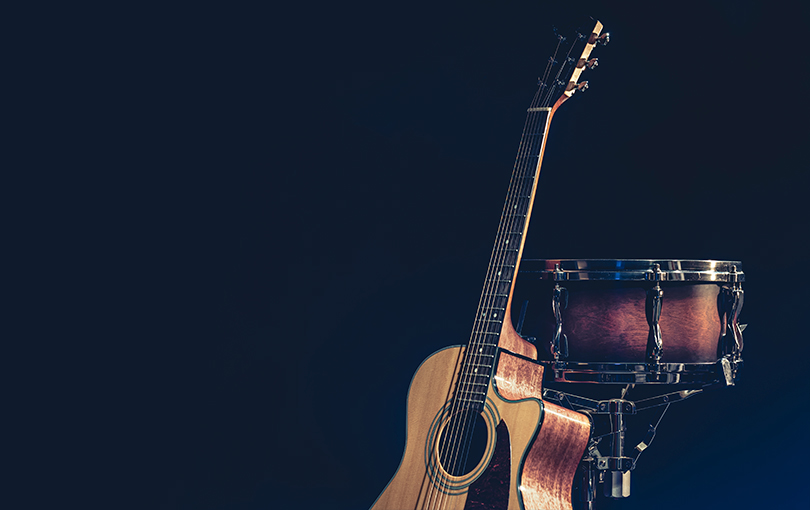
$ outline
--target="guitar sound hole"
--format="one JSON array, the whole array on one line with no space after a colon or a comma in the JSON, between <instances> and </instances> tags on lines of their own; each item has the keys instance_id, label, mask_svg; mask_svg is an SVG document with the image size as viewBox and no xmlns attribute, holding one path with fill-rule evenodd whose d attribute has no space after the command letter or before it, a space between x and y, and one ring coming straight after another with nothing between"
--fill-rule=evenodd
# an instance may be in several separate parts
<instances>
[{"instance_id":1,"label":"guitar sound hole","mask_svg":"<svg viewBox=\"0 0 810 510\"><path fill-rule=\"evenodd\" d=\"M472 471L478 464L485 454L488 436L488 432L485 420L479 412L466 410L454 415L446 425L442 433L439 448L440 463L446 472L454 476L462 476Z\"/></svg>"}]
</instances>

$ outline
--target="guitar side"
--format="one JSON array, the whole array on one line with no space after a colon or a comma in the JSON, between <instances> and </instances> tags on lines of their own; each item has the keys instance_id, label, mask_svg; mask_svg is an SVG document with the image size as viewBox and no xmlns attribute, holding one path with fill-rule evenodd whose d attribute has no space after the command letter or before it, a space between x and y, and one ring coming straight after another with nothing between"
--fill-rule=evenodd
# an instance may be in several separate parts
<instances>
[{"instance_id":1,"label":"guitar side","mask_svg":"<svg viewBox=\"0 0 810 510\"><path fill-rule=\"evenodd\" d=\"M470 472L460 476L451 476L438 463L438 440L447 421L448 408L465 348L457 346L438 351L425 360L414 375L409 392L405 451L397 472L372 506L372 510L424 510L438 507L449 510L468 510L479 508L494 510L570 510L571 477L587 442L590 426L584 416L562 409L575 416L576 427L572 429L570 416L561 417L552 404L539 400L543 368L529 360L501 351L498 371L489 388L486 406L482 414L487 427L487 442L482 459ZM575 428L578 441L560 443L559 431L569 436ZM572 450L573 456L560 457L560 448Z\"/></svg>"}]
</instances>

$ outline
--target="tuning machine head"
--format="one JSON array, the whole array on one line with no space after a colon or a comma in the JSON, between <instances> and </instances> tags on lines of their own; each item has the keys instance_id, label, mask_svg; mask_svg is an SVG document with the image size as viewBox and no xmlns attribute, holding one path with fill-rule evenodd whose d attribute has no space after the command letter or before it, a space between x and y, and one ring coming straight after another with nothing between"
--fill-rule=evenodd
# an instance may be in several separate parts
<instances>
[{"instance_id":1,"label":"tuning machine head","mask_svg":"<svg viewBox=\"0 0 810 510\"><path fill-rule=\"evenodd\" d=\"M578 83L574 89L573 88L573 92L579 92L581 93L588 89L588 81L584 81L579 83Z\"/></svg>"},{"instance_id":2,"label":"tuning machine head","mask_svg":"<svg viewBox=\"0 0 810 510\"><path fill-rule=\"evenodd\" d=\"M586 68L590 70L595 69L598 65L598 58L591 58L590 60L586 60L583 58L578 62L577 67L580 68Z\"/></svg>"},{"instance_id":3,"label":"tuning machine head","mask_svg":"<svg viewBox=\"0 0 810 510\"><path fill-rule=\"evenodd\" d=\"M590 44L594 44L605 45L609 42L609 33L605 32L598 36L595 33L591 34L589 41Z\"/></svg>"},{"instance_id":4,"label":"tuning machine head","mask_svg":"<svg viewBox=\"0 0 810 510\"><path fill-rule=\"evenodd\" d=\"M596 43L599 44L603 45L603 46L608 44L610 35L609 32L606 32L602 34L596 39Z\"/></svg>"}]
</instances>

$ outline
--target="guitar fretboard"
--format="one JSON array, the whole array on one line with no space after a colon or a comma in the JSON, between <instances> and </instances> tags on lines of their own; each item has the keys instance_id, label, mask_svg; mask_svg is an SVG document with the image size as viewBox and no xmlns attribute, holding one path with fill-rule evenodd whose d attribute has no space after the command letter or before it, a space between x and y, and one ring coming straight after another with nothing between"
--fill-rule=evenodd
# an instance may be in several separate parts
<instances>
[{"instance_id":1,"label":"guitar fretboard","mask_svg":"<svg viewBox=\"0 0 810 510\"><path fill-rule=\"evenodd\" d=\"M529 108L527 117L489 265L470 340L465 353L455 398L466 407L481 410L485 401L494 365L496 351L504 321L509 319L506 315L513 280L516 275L535 190L535 184L539 174L539 163L545 142L551 108L537 107ZM535 98L536 103L542 89Z\"/></svg>"}]
</instances>

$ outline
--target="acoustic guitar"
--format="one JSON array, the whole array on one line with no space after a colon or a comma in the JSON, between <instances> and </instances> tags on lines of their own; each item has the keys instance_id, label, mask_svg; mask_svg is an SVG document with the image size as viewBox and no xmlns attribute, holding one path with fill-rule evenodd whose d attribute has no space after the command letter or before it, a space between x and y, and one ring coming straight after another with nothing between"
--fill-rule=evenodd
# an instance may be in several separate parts
<instances>
[{"instance_id":1,"label":"acoustic guitar","mask_svg":"<svg viewBox=\"0 0 810 510\"><path fill-rule=\"evenodd\" d=\"M543 367L536 362L536 347L519 336L511 322L511 297L530 217L550 122L557 109L574 93L585 89L588 82L578 82L582 71L597 64L590 56L596 44L608 42L598 21L590 34L576 36L572 44L559 35L556 53L551 58L528 113L469 343L464 346L452 346L434 353L421 364L413 378L408 392L406 445L399 469L372 506L372 510L473 510L570 510L573 477L589 440L591 426L588 417L542 400ZM561 57L556 56L567 48L569 52Z\"/></svg>"}]
</instances>

